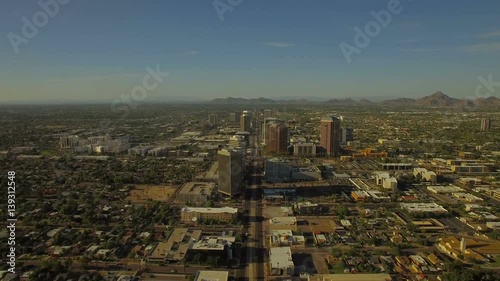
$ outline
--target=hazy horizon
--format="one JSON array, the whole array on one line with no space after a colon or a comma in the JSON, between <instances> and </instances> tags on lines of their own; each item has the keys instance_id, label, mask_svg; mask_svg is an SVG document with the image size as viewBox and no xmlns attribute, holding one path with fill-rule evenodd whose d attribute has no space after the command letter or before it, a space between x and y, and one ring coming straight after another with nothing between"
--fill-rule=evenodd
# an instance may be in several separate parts
<instances>
[{"instance_id":1,"label":"hazy horizon","mask_svg":"<svg viewBox=\"0 0 500 281\"><path fill-rule=\"evenodd\" d=\"M201 101L229 97L244 98L299 99L324 100L336 98L370 99L419 98L440 91L453 98L473 97L480 78L492 75L494 81L500 81L498 70L500 59L500 2L490 0L479 3L463 0L437 5L433 2L400 0L400 13L392 14L390 22L358 53L352 55L352 61L347 61L339 46L343 42L354 45L355 26L362 28L375 19L371 13L388 9L388 3L396 0L356 1L332 1L322 0L311 2L288 0L269 1L257 0L244 0L221 17L211 1L75 1L59 6L59 10L28 40L14 48L8 34L23 35L23 16L31 22L36 13L43 10L37 1L5 0L0 15L0 33L4 35L0 43L0 103L110 103L143 83L148 67L168 72L155 87L148 91L142 102L169 101Z\"/></svg>"}]
</instances>

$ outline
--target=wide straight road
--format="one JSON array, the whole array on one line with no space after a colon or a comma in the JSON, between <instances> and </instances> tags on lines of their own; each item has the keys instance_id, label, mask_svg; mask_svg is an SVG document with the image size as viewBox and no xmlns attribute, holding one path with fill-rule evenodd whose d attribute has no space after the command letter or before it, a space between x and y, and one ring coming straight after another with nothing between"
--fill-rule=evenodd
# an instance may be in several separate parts
<instances>
[{"instance_id":1,"label":"wide straight road","mask_svg":"<svg viewBox=\"0 0 500 281\"><path fill-rule=\"evenodd\" d=\"M245 201L245 207L248 215L247 219L246 232L249 233L244 250L246 254L245 259L246 268L245 273L245 280L265 280L264 265L264 255L265 257L264 242L265 236L263 235L262 220L262 212L260 200L258 198L258 186L254 185L249 187L248 191L249 199Z\"/></svg>"},{"instance_id":2,"label":"wide straight road","mask_svg":"<svg viewBox=\"0 0 500 281\"><path fill-rule=\"evenodd\" d=\"M243 251L245 255L245 276L244 280L265 280L264 264L265 260L264 258L265 254L264 243L265 236L263 232L262 221L262 205L260 199L260 193L261 185L260 174L258 166L258 162L252 161L250 163L251 166L248 185L244 197L244 207L247 217L245 227L245 232L249 234L246 241L245 247ZM253 147L253 152L250 160L253 160L260 156L260 144L261 140L260 131L259 110L256 111L254 125L254 133L251 137L250 142Z\"/></svg>"}]
</instances>

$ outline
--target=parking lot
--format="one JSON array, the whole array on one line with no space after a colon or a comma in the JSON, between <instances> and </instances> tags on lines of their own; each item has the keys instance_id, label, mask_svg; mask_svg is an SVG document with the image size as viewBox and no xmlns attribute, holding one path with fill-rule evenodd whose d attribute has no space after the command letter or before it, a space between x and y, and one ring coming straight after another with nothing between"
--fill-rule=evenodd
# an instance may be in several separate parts
<instances>
[{"instance_id":1,"label":"parking lot","mask_svg":"<svg viewBox=\"0 0 500 281\"><path fill-rule=\"evenodd\" d=\"M451 229L453 229L459 232L466 232L468 233L473 232L471 233L475 232L475 230L466 224L462 222L458 219L454 217L450 218L443 218L439 219L439 220Z\"/></svg>"}]
</instances>

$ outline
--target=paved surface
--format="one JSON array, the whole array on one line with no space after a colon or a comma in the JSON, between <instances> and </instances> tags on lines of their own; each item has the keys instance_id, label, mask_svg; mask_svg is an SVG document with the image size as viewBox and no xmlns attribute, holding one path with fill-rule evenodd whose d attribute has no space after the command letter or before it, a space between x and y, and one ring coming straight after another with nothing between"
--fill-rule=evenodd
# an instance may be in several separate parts
<instances>
[{"instance_id":1,"label":"paved surface","mask_svg":"<svg viewBox=\"0 0 500 281\"><path fill-rule=\"evenodd\" d=\"M247 188L248 192L244 202L245 210L249 210L247 228L246 232L250 234L246 242L245 248L246 252L246 276L245 280L265 280L264 263L264 258L265 254L264 247L264 234L262 224L262 210L259 193L261 188L260 183L259 176L252 173L251 184ZM259 129L260 125L258 114L256 116L255 124L257 124L255 134L252 139L252 142L254 146L253 159L260 157L260 143L261 138ZM251 170L258 170L254 168Z\"/></svg>"},{"instance_id":2,"label":"paved surface","mask_svg":"<svg viewBox=\"0 0 500 281\"><path fill-rule=\"evenodd\" d=\"M440 221L451 228L454 229L460 233L473 233L476 231L475 230L466 224L454 217L450 217L452 218L440 218L439 221Z\"/></svg>"},{"instance_id":3,"label":"paved surface","mask_svg":"<svg viewBox=\"0 0 500 281\"><path fill-rule=\"evenodd\" d=\"M247 200L245 203L246 209L249 210L248 223L246 232L249 234L245 247L246 259L246 280L264 280L264 268L263 264L264 260L264 253L262 219L261 220L262 211L258 204L259 201L255 200ZM257 188L254 186L252 190L252 199L257 192Z\"/></svg>"}]
</instances>

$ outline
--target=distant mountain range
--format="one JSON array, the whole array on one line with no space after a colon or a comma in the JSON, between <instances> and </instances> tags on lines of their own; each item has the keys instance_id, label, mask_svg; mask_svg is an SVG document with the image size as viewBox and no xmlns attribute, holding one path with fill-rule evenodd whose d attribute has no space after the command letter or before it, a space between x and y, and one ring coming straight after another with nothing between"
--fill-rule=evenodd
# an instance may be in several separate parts
<instances>
[{"instance_id":1,"label":"distant mountain range","mask_svg":"<svg viewBox=\"0 0 500 281\"><path fill-rule=\"evenodd\" d=\"M430 95L418 99L406 98L402 98L386 100L375 102L365 99L355 100L350 98L338 99L331 99L321 102L304 99L280 100L275 100L261 97L253 99L237 98L230 97L226 98L218 98L210 101L211 104L239 104L243 105L248 104L258 104L262 105L269 104L318 104L316 103L345 106L368 106L373 105L397 107L409 106L416 107L463 107L467 108L476 107L500 107L500 99L493 96L485 99L481 98L473 100L465 99L459 99L450 97L440 91L438 91Z\"/></svg>"},{"instance_id":2,"label":"distant mountain range","mask_svg":"<svg viewBox=\"0 0 500 281\"><path fill-rule=\"evenodd\" d=\"M227 105L235 104L239 104L243 105L248 104L258 104L262 105L269 104L302 104L306 103L313 104L318 103L321 101L316 101L305 99L293 99L285 100L283 99L277 100L266 98L261 97L252 99L238 98L229 97L227 98L217 98L210 101L209 103L214 104L229 104Z\"/></svg>"}]
</instances>

